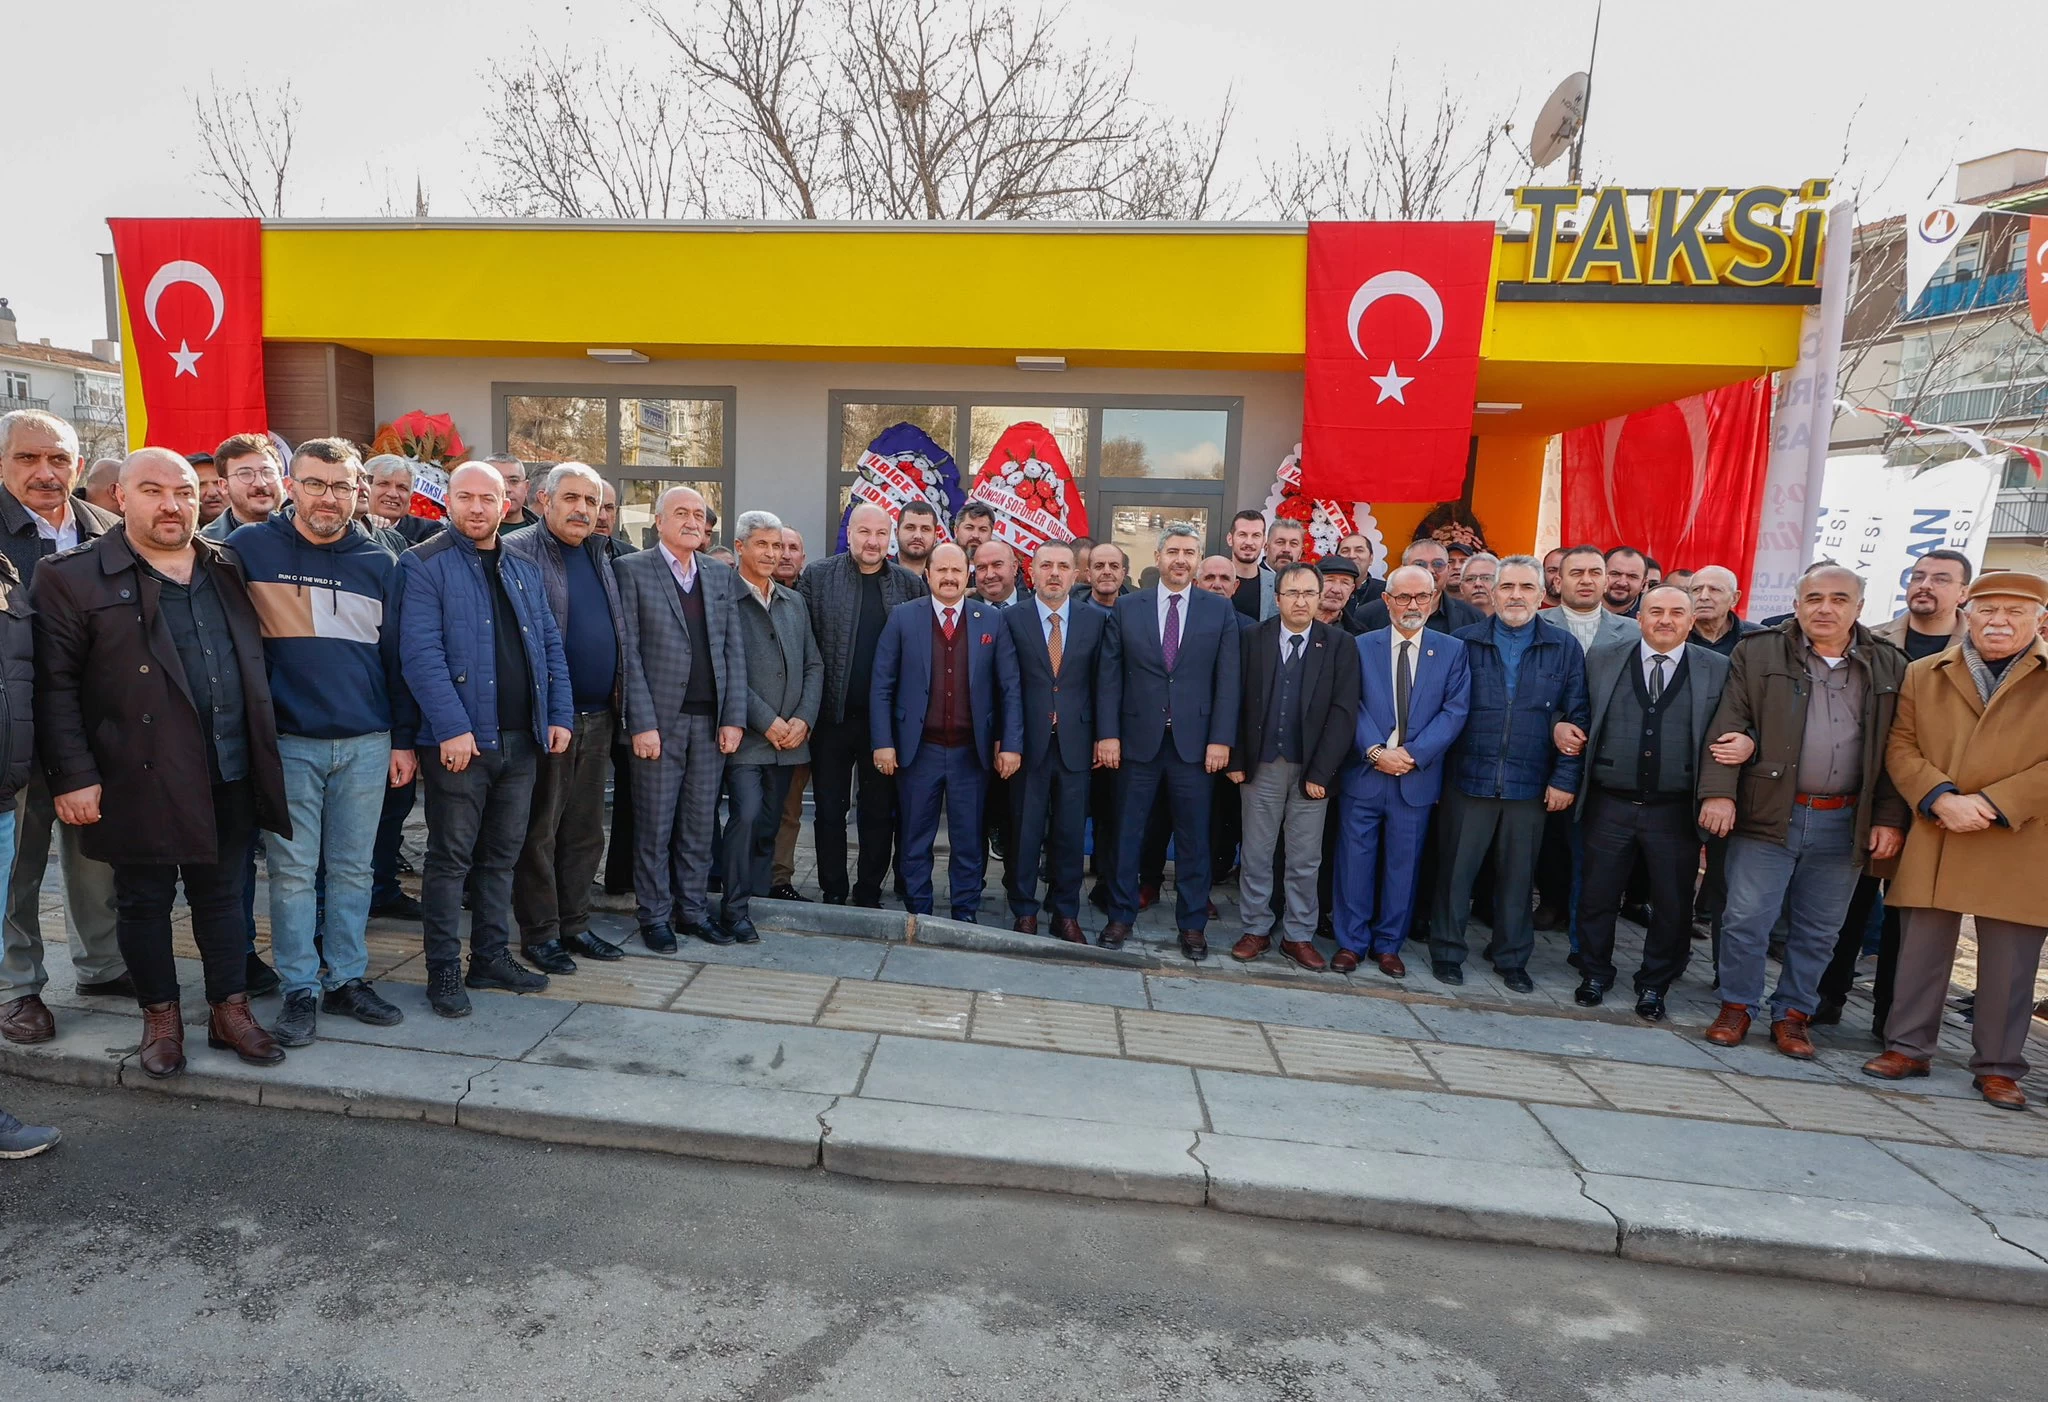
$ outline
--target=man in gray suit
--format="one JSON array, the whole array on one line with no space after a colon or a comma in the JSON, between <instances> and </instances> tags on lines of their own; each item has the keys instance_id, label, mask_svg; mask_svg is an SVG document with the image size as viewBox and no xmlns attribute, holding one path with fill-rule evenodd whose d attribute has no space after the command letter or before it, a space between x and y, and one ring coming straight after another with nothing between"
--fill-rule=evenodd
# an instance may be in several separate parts
<instances>
[{"instance_id":1,"label":"man in gray suit","mask_svg":"<svg viewBox=\"0 0 2048 1402\"><path fill-rule=\"evenodd\" d=\"M701 553L709 531L706 502L694 489L673 486L657 500L654 515L658 546L616 560L614 569L626 634L625 714L634 757L635 891L641 938L656 953L674 952L678 935L729 945L733 937L710 924L708 893L715 814L726 757L737 751L744 735L747 707L745 647L735 614L741 585L737 571Z\"/></svg>"},{"instance_id":2,"label":"man in gray suit","mask_svg":"<svg viewBox=\"0 0 2048 1402\"><path fill-rule=\"evenodd\" d=\"M1602 604L1607 584L1605 557L1597 546L1588 544L1570 547L1560 559L1560 605L1540 611L1540 618L1572 633L1584 652L1608 643L1627 643L1640 637L1632 618L1607 610Z\"/></svg>"},{"instance_id":3,"label":"man in gray suit","mask_svg":"<svg viewBox=\"0 0 2048 1402\"><path fill-rule=\"evenodd\" d=\"M731 809L724 835L720 925L737 942L752 943L759 939L750 917L750 896L769 890L774 847L792 777L809 760L809 739L821 705L824 669L801 595L775 580L774 571L784 551L782 522L765 510L741 513L733 534L743 588L738 604L738 625L747 658L746 733L727 770Z\"/></svg>"}]
</instances>

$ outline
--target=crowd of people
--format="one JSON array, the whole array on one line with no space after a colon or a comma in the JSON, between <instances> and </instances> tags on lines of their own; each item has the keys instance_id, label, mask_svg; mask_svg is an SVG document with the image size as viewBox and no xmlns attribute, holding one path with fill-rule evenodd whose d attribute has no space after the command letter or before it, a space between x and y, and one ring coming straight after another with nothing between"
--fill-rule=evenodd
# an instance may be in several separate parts
<instances>
[{"instance_id":1,"label":"crowd of people","mask_svg":"<svg viewBox=\"0 0 2048 1402\"><path fill-rule=\"evenodd\" d=\"M144 1014L138 1065L163 1078L187 1064L172 915L181 883L203 969L208 1044L263 1067L316 1040L322 1015L388 1026L404 1016L370 981L365 927L373 916L420 923L432 1012L467 1017L472 988L528 993L625 952L591 928L594 885L631 890L646 949L757 941L751 899L798 900L792 855L808 786L822 901L878 908L887 884L910 912L979 921L993 856L1014 931L1083 944L1082 890L1108 917L1095 942L1117 949L1160 896L1171 851L1180 952L1207 959L1212 884L1236 874L1241 922L1230 956L1405 979L1404 947L1421 947L1438 982L1463 983L1472 915L1490 931L1481 953L1507 991L1526 994L1538 929L1566 933L1581 1006L1600 1006L1617 982L1616 921L1646 927L1632 986L1638 1016L1657 1022L1699 939L1709 941L1722 1007L1705 1038L1734 1047L1764 1008L1777 1051L1811 1059L1810 1026L1839 1021L1865 944L1877 945L1873 1077L1927 1075L1963 915L1978 929L1974 1076L1987 1101L2017 1109L2043 923L2011 873L2048 854L2047 581L1934 549L1916 562L1899 619L1866 629L1859 575L1827 561L1808 569L1784 620L1746 621L1737 576L1718 565L1670 575L1639 549L1572 546L1540 559L1416 539L1381 581L1364 535L1307 564L1300 523L1240 511L1212 557L1195 525L1164 522L1140 579L1117 543L1047 540L1022 561L978 502L947 523L926 503L850 510L842 552L807 563L802 537L765 510L739 512L722 547L705 497L678 485L653 503L650 541L623 539L614 488L590 465L556 463L537 481L509 454L461 464L448 478L441 520L414 515L413 464L325 437L281 454L269 435L241 434L194 458L155 448L82 468L71 425L38 410L0 416L0 695L8 741L0 847L9 869L0 1035L17 1044L51 1039L39 893L55 833L79 991L134 998ZM398 885L403 825L423 794L427 837L417 900ZM0 1155L38 1151L55 1135L0 1115ZM271 961L256 952L254 865L267 866ZM948 836L946 896L934 891L941 812ZM281 1008L265 1027L248 998L276 989Z\"/></svg>"}]
</instances>

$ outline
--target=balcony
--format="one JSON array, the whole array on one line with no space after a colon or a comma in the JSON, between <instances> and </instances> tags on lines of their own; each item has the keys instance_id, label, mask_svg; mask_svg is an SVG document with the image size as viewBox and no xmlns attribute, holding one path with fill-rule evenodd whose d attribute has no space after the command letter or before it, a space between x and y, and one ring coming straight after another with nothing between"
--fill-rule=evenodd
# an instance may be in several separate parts
<instances>
[{"instance_id":1,"label":"balcony","mask_svg":"<svg viewBox=\"0 0 2048 1402\"><path fill-rule=\"evenodd\" d=\"M1990 531L1993 539L2027 538L2038 541L2048 541L2048 489L2004 489L1997 494Z\"/></svg>"},{"instance_id":2,"label":"balcony","mask_svg":"<svg viewBox=\"0 0 2048 1402\"><path fill-rule=\"evenodd\" d=\"M24 410L49 411L49 400L42 398L31 398L12 396L0 396L0 414Z\"/></svg>"},{"instance_id":3,"label":"balcony","mask_svg":"<svg viewBox=\"0 0 2048 1402\"><path fill-rule=\"evenodd\" d=\"M107 405L103 404L75 403L70 416L75 425L118 428L124 426L124 410L120 404Z\"/></svg>"},{"instance_id":4,"label":"balcony","mask_svg":"<svg viewBox=\"0 0 2048 1402\"><path fill-rule=\"evenodd\" d=\"M2032 424L2048 414L2048 380L1989 385L1916 396L1893 396L1890 407L1893 412L1907 415L1924 424L1969 425L1991 425L2003 422L2023 421Z\"/></svg>"},{"instance_id":5,"label":"balcony","mask_svg":"<svg viewBox=\"0 0 2048 1402\"><path fill-rule=\"evenodd\" d=\"M1961 278L1928 286L1902 320L1911 321L1950 316L2022 302L2026 296L2023 268L1984 277Z\"/></svg>"}]
</instances>

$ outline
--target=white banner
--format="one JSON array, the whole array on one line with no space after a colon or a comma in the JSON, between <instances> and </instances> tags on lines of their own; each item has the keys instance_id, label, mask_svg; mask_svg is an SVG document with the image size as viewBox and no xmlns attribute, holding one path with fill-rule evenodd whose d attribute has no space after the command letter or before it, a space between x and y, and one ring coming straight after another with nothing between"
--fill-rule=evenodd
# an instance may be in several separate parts
<instances>
[{"instance_id":1,"label":"white banner","mask_svg":"<svg viewBox=\"0 0 2048 1402\"><path fill-rule=\"evenodd\" d=\"M2003 463L2002 457L1972 457L1940 464L1915 473L1911 467L1887 466L1881 454L1830 458L1823 485L1817 558L1831 559L1854 569L1865 580L1866 600L1861 621L1872 627L1896 616L1905 606L1905 582L1916 562L1929 551L1946 548L1964 552L1975 571L1981 568Z\"/></svg>"},{"instance_id":2,"label":"white banner","mask_svg":"<svg viewBox=\"0 0 2048 1402\"><path fill-rule=\"evenodd\" d=\"M1909 313L1940 266L1986 211L1983 207L1958 204L1944 204L1924 208L1908 216L1906 232L1906 283L1903 310Z\"/></svg>"}]
</instances>

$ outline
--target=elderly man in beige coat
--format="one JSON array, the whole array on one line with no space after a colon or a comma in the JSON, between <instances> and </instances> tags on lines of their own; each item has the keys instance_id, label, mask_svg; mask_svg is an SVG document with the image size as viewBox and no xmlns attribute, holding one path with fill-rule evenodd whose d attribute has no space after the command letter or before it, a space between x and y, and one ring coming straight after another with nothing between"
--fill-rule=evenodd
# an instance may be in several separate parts
<instances>
[{"instance_id":1,"label":"elderly man in beige coat","mask_svg":"<svg viewBox=\"0 0 2048 1402\"><path fill-rule=\"evenodd\" d=\"M1969 589L1961 642L1908 668L1886 752L1889 775L1916 815L1886 899L1905 910L1905 926L1885 1052L1864 1066L1865 1074L1891 1080L1926 1075L1937 1040L1962 915L1974 915L1978 950L1972 1072L1982 1098L2000 1108L2023 1110L2027 1100L2017 1083L2028 1069L2024 1056L2044 935L2044 909L2034 876L2048 867L2048 650L2037 636L2048 599L2048 579L2014 570L1981 575Z\"/></svg>"}]
</instances>

